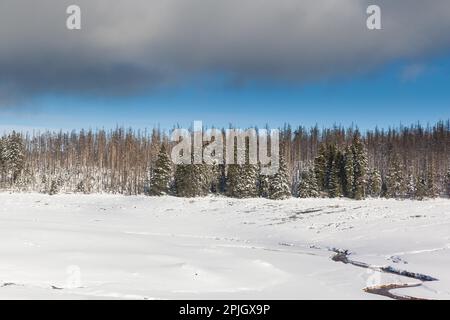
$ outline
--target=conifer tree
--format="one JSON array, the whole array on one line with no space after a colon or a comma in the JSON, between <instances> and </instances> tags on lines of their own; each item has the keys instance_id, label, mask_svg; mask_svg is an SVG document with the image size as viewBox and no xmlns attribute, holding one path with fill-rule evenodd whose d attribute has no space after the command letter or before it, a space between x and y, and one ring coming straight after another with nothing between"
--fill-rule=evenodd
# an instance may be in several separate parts
<instances>
[{"instance_id":1,"label":"conifer tree","mask_svg":"<svg viewBox=\"0 0 450 320\"><path fill-rule=\"evenodd\" d=\"M230 197L240 198L241 194L241 188L240 184L241 170L242 170L241 165L235 163L233 164L229 164L227 169L226 190L227 195Z\"/></svg>"},{"instance_id":2,"label":"conifer tree","mask_svg":"<svg viewBox=\"0 0 450 320\"><path fill-rule=\"evenodd\" d=\"M245 155L243 163L239 164L238 158L237 145L234 149L235 151L234 155L235 163L229 165L227 179L227 192L229 196L237 198L249 198L258 196L258 180L259 174L258 165L250 163L250 158L249 154L250 150L248 141L246 141L245 146L243 152Z\"/></svg>"},{"instance_id":3,"label":"conifer tree","mask_svg":"<svg viewBox=\"0 0 450 320\"><path fill-rule=\"evenodd\" d=\"M354 199L359 200L364 199L366 195L366 191L365 189L367 182L367 171L368 161L367 152L363 143L360 136L359 132L356 132L354 136L352 144L352 148L354 163L354 178L353 195Z\"/></svg>"},{"instance_id":4,"label":"conifer tree","mask_svg":"<svg viewBox=\"0 0 450 320\"><path fill-rule=\"evenodd\" d=\"M353 198L354 196L354 184L355 180L354 173L354 168L353 153L352 149L349 145L345 150L344 158L345 162L344 169L345 175L343 181L343 183L344 195L349 198Z\"/></svg>"},{"instance_id":5,"label":"conifer tree","mask_svg":"<svg viewBox=\"0 0 450 320\"><path fill-rule=\"evenodd\" d=\"M372 197L378 197L381 195L382 187L382 180L380 172L377 169L373 168L369 171L368 180L368 194Z\"/></svg>"},{"instance_id":6,"label":"conifer tree","mask_svg":"<svg viewBox=\"0 0 450 320\"><path fill-rule=\"evenodd\" d=\"M268 198L269 194L269 177L270 176L261 174L261 166L259 166L258 186L258 194L259 196L264 198Z\"/></svg>"},{"instance_id":7,"label":"conifer tree","mask_svg":"<svg viewBox=\"0 0 450 320\"><path fill-rule=\"evenodd\" d=\"M417 177L415 185L415 193L414 198L418 199L419 200L423 200L426 196L427 198L427 184L426 177L423 175L421 175Z\"/></svg>"},{"instance_id":8,"label":"conifer tree","mask_svg":"<svg viewBox=\"0 0 450 320\"><path fill-rule=\"evenodd\" d=\"M176 195L180 197L193 197L206 196L209 192L211 183L211 179L210 166L203 164L179 164L176 168L175 175L175 179L174 186L175 184Z\"/></svg>"},{"instance_id":9,"label":"conifer tree","mask_svg":"<svg viewBox=\"0 0 450 320\"><path fill-rule=\"evenodd\" d=\"M389 165L388 173L386 177L386 191L385 195L389 198L398 198L403 196L405 192L405 184L403 174L403 169L398 156L396 153L393 153L390 158Z\"/></svg>"},{"instance_id":10,"label":"conifer tree","mask_svg":"<svg viewBox=\"0 0 450 320\"><path fill-rule=\"evenodd\" d=\"M15 183L24 168L25 163L24 148L22 136L13 131L12 134L7 137L2 144L1 150L2 154L0 157L7 175L11 179L11 183Z\"/></svg>"},{"instance_id":11,"label":"conifer tree","mask_svg":"<svg viewBox=\"0 0 450 320\"><path fill-rule=\"evenodd\" d=\"M250 164L246 163L248 164L243 165L241 169L241 184L240 182L241 188L242 198L248 198L257 197L258 195L258 190L257 186L258 178L258 168L256 165Z\"/></svg>"},{"instance_id":12,"label":"conifer tree","mask_svg":"<svg viewBox=\"0 0 450 320\"><path fill-rule=\"evenodd\" d=\"M343 157L342 153L338 150L334 150L330 155L331 159L331 164L329 168L328 189L328 193L330 197L339 197L343 195L342 180Z\"/></svg>"},{"instance_id":13,"label":"conifer tree","mask_svg":"<svg viewBox=\"0 0 450 320\"><path fill-rule=\"evenodd\" d=\"M436 180L435 175L433 163L431 162L427 169L426 178L427 193L426 193L429 198L435 198L437 197L439 192L438 191L436 184Z\"/></svg>"},{"instance_id":14,"label":"conifer tree","mask_svg":"<svg viewBox=\"0 0 450 320\"><path fill-rule=\"evenodd\" d=\"M241 165L237 164L231 164L228 169L227 180L227 194L232 197L239 198L249 198L258 196L258 167L254 165L246 164Z\"/></svg>"},{"instance_id":15,"label":"conifer tree","mask_svg":"<svg viewBox=\"0 0 450 320\"><path fill-rule=\"evenodd\" d=\"M225 184L226 180L225 173L225 165L223 164L218 164L214 163L211 167L211 192L214 194L219 194L224 192L225 190Z\"/></svg>"},{"instance_id":16,"label":"conifer tree","mask_svg":"<svg viewBox=\"0 0 450 320\"><path fill-rule=\"evenodd\" d=\"M304 171L301 175L301 179L298 184L296 193L299 198L305 198L318 197L319 195L317 181L315 176L315 172L313 168L309 168L309 169Z\"/></svg>"},{"instance_id":17,"label":"conifer tree","mask_svg":"<svg viewBox=\"0 0 450 320\"><path fill-rule=\"evenodd\" d=\"M57 180L52 180L51 183L49 191L49 195L54 195L58 193L59 193L59 186Z\"/></svg>"},{"instance_id":18,"label":"conifer tree","mask_svg":"<svg viewBox=\"0 0 450 320\"><path fill-rule=\"evenodd\" d=\"M410 198L415 198L417 194L417 185L419 181L419 179L415 177L411 172L408 176L407 180L406 193L409 199Z\"/></svg>"},{"instance_id":19,"label":"conifer tree","mask_svg":"<svg viewBox=\"0 0 450 320\"><path fill-rule=\"evenodd\" d=\"M289 198L291 195L291 189L289 183L289 177L286 163L283 155L280 151L279 164L279 170L273 175L269 177L269 191L268 198L275 200L279 200Z\"/></svg>"},{"instance_id":20,"label":"conifer tree","mask_svg":"<svg viewBox=\"0 0 450 320\"><path fill-rule=\"evenodd\" d=\"M4 148L6 148L6 140L3 136L1 139L0 137L0 183L2 183L6 175L6 160L2 157L4 157L5 152Z\"/></svg>"},{"instance_id":21,"label":"conifer tree","mask_svg":"<svg viewBox=\"0 0 450 320\"><path fill-rule=\"evenodd\" d=\"M326 145L322 143L319 147L318 155L317 156L314 160L314 169L319 191L325 191L327 187L327 162L328 164L327 155L327 150Z\"/></svg>"},{"instance_id":22,"label":"conifer tree","mask_svg":"<svg viewBox=\"0 0 450 320\"><path fill-rule=\"evenodd\" d=\"M447 196L450 197L450 169L449 169L446 174L445 179L445 191Z\"/></svg>"},{"instance_id":23,"label":"conifer tree","mask_svg":"<svg viewBox=\"0 0 450 320\"><path fill-rule=\"evenodd\" d=\"M152 174L150 185L150 195L155 196L160 196L165 195L169 193L170 184L172 175L172 166L171 161L167 152L164 143L160 149Z\"/></svg>"}]
</instances>

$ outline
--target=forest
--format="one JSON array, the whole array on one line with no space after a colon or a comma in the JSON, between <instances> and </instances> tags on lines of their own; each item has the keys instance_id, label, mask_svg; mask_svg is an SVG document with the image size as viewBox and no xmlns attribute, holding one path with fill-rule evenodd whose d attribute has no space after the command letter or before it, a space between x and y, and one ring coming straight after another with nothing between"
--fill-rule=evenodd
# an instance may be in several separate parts
<instances>
[{"instance_id":1,"label":"forest","mask_svg":"<svg viewBox=\"0 0 450 320\"><path fill-rule=\"evenodd\" d=\"M135 130L118 127L110 130L84 130L68 132L13 132L3 135L0 140L0 190L17 192L66 193L109 193L129 195L143 194L156 196L168 194L183 197L192 197L216 194L239 198L264 197L272 199L319 197L345 197L358 200L373 197L424 199L450 196L450 120L424 126L417 124L392 128L361 131L354 127L307 128L300 126L294 128L287 124L280 130L280 169L275 175L269 176L262 175L260 166L248 164L210 165L202 164L174 165L168 156L175 143L170 141L168 132L155 128L148 130Z\"/></svg>"}]
</instances>

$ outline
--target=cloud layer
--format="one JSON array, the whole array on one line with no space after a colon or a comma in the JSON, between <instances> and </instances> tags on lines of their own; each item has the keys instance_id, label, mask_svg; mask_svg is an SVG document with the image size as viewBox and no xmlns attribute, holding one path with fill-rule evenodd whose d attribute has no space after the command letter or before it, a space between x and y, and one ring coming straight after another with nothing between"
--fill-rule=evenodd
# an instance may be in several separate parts
<instances>
[{"instance_id":1,"label":"cloud layer","mask_svg":"<svg viewBox=\"0 0 450 320\"><path fill-rule=\"evenodd\" d=\"M436 0L431 4L421 0L379 0L375 1L309 0L125 0L59 0L1 0L0 8L0 105L11 105L18 99L45 93L59 93L109 95L141 92L159 85L170 85L203 74L223 74L242 81L260 79L303 82L338 76L349 76L363 72L397 59L422 59L450 48L450 1ZM381 5L383 31L369 31L366 27L366 9L369 4ZM75 3L82 8L82 31L70 31L65 28L67 6Z\"/></svg>"}]
</instances>

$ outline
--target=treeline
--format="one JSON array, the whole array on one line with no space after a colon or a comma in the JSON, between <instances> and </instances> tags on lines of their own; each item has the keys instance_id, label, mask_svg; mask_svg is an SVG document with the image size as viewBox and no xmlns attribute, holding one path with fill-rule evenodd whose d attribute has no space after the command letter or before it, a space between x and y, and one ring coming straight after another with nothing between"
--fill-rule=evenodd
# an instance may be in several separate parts
<instances>
[{"instance_id":1,"label":"treeline","mask_svg":"<svg viewBox=\"0 0 450 320\"><path fill-rule=\"evenodd\" d=\"M280 199L291 196L300 197L347 197L355 199L370 197L407 198L423 199L450 196L450 121L424 127L419 124L385 130L377 129L361 133L355 128L345 128L338 126L326 129L299 127L295 129L288 125L281 129L280 160L280 171L274 176L260 175L260 166L251 164L237 165L173 165L169 156L174 143L170 142L167 133L154 129L150 131L136 131L119 128L112 130L82 130L78 132L11 133L0 138L0 186L1 190L34 191L53 194L62 192L140 194L160 195L171 194L186 197L204 196L211 193L240 198L257 197Z\"/></svg>"}]
</instances>

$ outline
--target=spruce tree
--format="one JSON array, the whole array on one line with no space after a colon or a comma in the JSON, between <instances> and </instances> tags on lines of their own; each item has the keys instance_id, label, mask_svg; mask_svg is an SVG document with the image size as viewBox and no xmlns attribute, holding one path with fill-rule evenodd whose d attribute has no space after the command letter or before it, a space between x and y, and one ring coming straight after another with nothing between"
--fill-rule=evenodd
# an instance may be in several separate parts
<instances>
[{"instance_id":1,"label":"spruce tree","mask_svg":"<svg viewBox=\"0 0 450 320\"><path fill-rule=\"evenodd\" d=\"M401 164L398 156L396 153L392 153L390 158L389 163L388 173L386 177L386 191L385 195L389 198L398 198L404 196L406 187L405 188L405 183L403 175L403 168Z\"/></svg>"},{"instance_id":2,"label":"spruce tree","mask_svg":"<svg viewBox=\"0 0 450 320\"><path fill-rule=\"evenodd\" d=\"M426 182L427 189L427 193L426 193L429 198L435 198L437 197L439 193L437 188L435 175L434 166L432 162L431 162L427 169Z\"/></svg>"},{"instance_id":3,"label":"spruce tree","mask_svg":"<svg viewBox=\"0 0 450 320\"><path fill-rule=\"evenodd\" d=\"M247 140L243 151L245 155L243 164L238 164L238 158L237 146L235 146L234 150L234 155L235 163L229 165L227 179L227 192L229 196L237 198L250 198L258 196L258 187L259 169L257 164L250 163L250 158L249 154L250 150Z\"/></svg>"},{"instance_id":4,"label":"spruce tree","mask_svg":"<svg viewBox=\"0 0 450 320\"><path fill-rule=\"evenodd\" d=\"M345 175L343 181L343 183L344 195L349 198L353 198L354 196L354 183L355 179L354 172L354 168L353 153L352 149L349 145L345 150L344 157L344 163L345 161L344 169Z\"/></svg>"},{"instance_id":5,"label":"spruce tree","mask_svg":"<svg viewBox=\"0 0 450 320\"><path fill-rule=\"evenodd\" d=\"M366 191L365 189L367 182L367 171L368 161L367 152L363 143L360 136L358 131L354 136L352 144L352 148L354 165L354 180L353 195L354 199L359 200L364 199L366 195Z\"/></svg>"},{"instance_id":6,"label":"spruce tree","mask_svg":"<svg viewBox=\"0 0 450 320\"><path fill-rule=\"evenodd\" d=\"M10 135L3 141L1 150L1 154L0 158L7 176L11 179L11 183L15 183L24 168L25 163L24 148L23 140L20 134L13 131L11 135Z\"/></svg>"},{"instance_id":7,"label":"spruce tree","mask_svg":"<svg viewBox=\"0 0 450 320\"><path fill-rule=\"evenodd\" d=\"M329 168L328 189L328 193L330 197L339 197L343 195L342 178L343 159L342 153L338 150L334 150L329 156L332 157L331 164Z\"/></svg>"},{"instance_id":8,"label":"spruce tree","mask_svg":"<svg viewBox=\"0 0 450 320\"><path fill-rule=\"evenodd\" d=\"M314 160L314 169L319 191L325 191L327 186L327 162L328 164L327 155L327 150L326 145L322 143L319 147L318 155L317 156Z\"/></svg>"},{"instance_id":9,"label":"spruce tree","mask_svg":"<svg viewBox=\"0 0 450 320\"><path fill-rule=\"evenodd\" d=\"M49 192L49 195L54 195L58 193L59 193L60 188L56 179L55 179L51 181Z\"/></svg>"},{"instance_id":10,"label":"spruce tree","mask_svg":"<svg viewBox=\"0 0 450 320\"><path fill-rule=\"evenodd\" d=\"M243 165L240 172L241 172L241 184L240 182L241 188L242 198L248 198L257 197L258 195L257 180L258 182L258 168L256 165L250 164L247 164Z\"/></svg>"},{"instance_id":11,"label":"spruce tree","mask_svg":"<svg viewBox=\"0 0 450 320\"><path fill-rule=\"evenodd\" d=\"M175 185L176 195L180 197L194 197L205 196L209 193L211 182L211 172L210 174L211 167L207 165L203 164L180 164L176 166L175 177Z\"/></svg>"},{"instance_id":12,"label":"spruce tree","mask_svg":"<svg viewBox=\"0 0 450 320\"><path fill-rule=\"evenodd\" d=\"M258 194L259 196L264 198L268 198L269 194L269 177L270 176L261 174L261 166L259 166L258 186Z\"/></svg>"},{"instance_id":13,"label":"spruce tree","mask_svg":"<svg viewBox=\"0 0 450 320\"><path fill-rule=\"evenodd\" d=\"M232 197L239 198L241 194L240 178L241 174L241 166L238 164L233 163L235 164L229 164L227 170L226 188L226 192L229 197Z\"/></svg>"},{"instance_id":14,"label":"spruce tree","mask_svg":"<svg viewBox=\"0 0 450 320\"><path fill-rule=\"evenodd\" d=\"M268 198L275 200L279 200L289 198L291 195L291 191L289 183L289 178L287 166L284 157L280 152L279 163L279 170L273 175L269 177L269 191Z\"/></svg>"},{"instance_id":15,"label":"spruce tree","mask_svg":"<svg viewBox=\"0 0 450 320\"><path fill-rule=\"evenodd\" d=\"M6 148L6 140L4 137L0 138L0 187L6 175L6 161L4 158L5 151L4 148Z\"/></svg>"},{"instance_id":16,"label":"spruce tree","mask_svg":"<svg viewBox=\"0 0 450 320\"><path fill-rule=\"evenodd\" d=\"M417 194L417 186L419 181L411 172L408 176L407 180L406 193L409 199L410 198L415 198Z\"/></svg>"},{"instance_id":17,"label":"spruce tree","mask_svg":"<svg viewBox=\"0 0 450 320\"><path fill-rule=\"evenodd\" d=\"M317 181L315 176L315 172L313 168L309 168L309 169L302 172L300 181L299 181L296 192L298 198L307 198L318 197L319 195Z\"/></svg>"},{"instance_id":18,"label":"spruce tree","mask_svg":"<svg viewBox=\"0 0 450 320\"><path fill-rule=\"evenodd\" d=\"M219 194L224 192L225 190L225 184L226 180L225 173L225 165L221 164L217 164L215 163L210 167L211 169L211 185L210 189L213 194Z\"/></svg>"},{"instance_id":19,"label":"spruce tree","mask_svg":"<svg viewBox=\"0 0 450 320\"><path fill-rule=\"evenodd\" d=\"M382 180L380 172L377 169L373 168L369 171L367 187L368 196L369 195L372 197L378 197L381 195L382 187Z\"/></svg>"},{"instance_id":20,"label":"spruce tree","mask_svg":"<svg viewBox=\"0 0 450 320\"><path fill-rule=\"evenodd\" d=\"M415 198L419 200L423 200L426 196L427 198L427 184L426 177L423 175L421 175L416 178L415 189L415 193L414 198Z\"/></svg>"},{"instance_id":21,"label":"spruce tree","mask_svg":"<svg viewBox=\"0 0 450 320\"><path fill-rule=\"evenodd\" d=\"M230 197L241 198L249 198L258 196L258 167L254 165L246 164L242 165L236 164L232 164L228 166L227 183L227 193Z\"/></svg>"},{"instance_id":22,"label":"spruce tree","mask_svg":"<svg viewBox=\"0 0 450 320\"><path fill-rule=\"evenodd\" d=\"M172 166L171 161L163 143L160 149L152 174L150 182L150 188L149 193L153 196L160 196L165 195L169 193L170 184L172 175Z\"/></svg>"},{"instance_id":23,"label":"spruce tree","mask_svg":"<svg viewBox=\"0 0 450 320\"><path fill-rule=\"evenodd\" d=\"M450 197L450 169L449 169L446 174L445 179L445 191L447 196Z\"/></svg>"}]
</instances>

